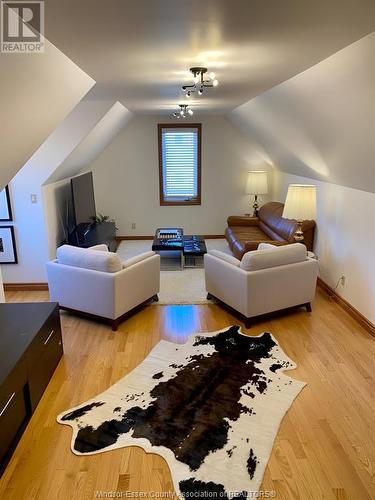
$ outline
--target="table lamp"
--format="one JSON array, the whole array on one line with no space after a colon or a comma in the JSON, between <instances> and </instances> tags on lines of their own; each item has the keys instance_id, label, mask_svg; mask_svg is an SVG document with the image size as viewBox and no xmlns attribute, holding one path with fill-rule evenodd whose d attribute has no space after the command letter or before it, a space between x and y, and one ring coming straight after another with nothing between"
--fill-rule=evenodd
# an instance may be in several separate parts
<instances>
[{"instance_id":1,"label":"table lamp","mask_svg":"<svg viewBox=\"0 0 375 500\"><path fill-rule=\"evenodd\" d=\"M314 185L290 184L289 186L282 216L283 218L295 220L297 221L297 228L294 236L295 242L303 242L304 240L302 226L303 220L315 220L316 216L316 186Z\"/></svg>"},{"instance_id":2,"label":"table lamp","mask_svg":"<svg viewBox=\"0 0 375 500\"><path fill-rule=\"evenodd\" d=\"M259 195L268 193L268 184L267 179L268 171L249 171L248 175L246 187L246 194L255 195L253 206L253 215L255 218L258 214L258 210L259 208L257 199Z\"/></svg>"}]
</instances>

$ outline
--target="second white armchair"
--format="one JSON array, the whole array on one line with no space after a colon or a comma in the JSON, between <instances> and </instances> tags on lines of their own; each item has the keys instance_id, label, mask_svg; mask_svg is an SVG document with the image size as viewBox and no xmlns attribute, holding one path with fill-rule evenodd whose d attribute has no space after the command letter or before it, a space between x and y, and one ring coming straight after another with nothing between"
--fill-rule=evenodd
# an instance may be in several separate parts
<instances>
[{"instance_id":1,"label":"second white armchair","mask_svg":"<svg viewBox=\"0 0 375 500\"><path fill-rule=\"evenodd\" d=\"M241 314L247 327L249 327L253 317L299 305L305 306L307 310L311 312L311 303L315 295L318 270L318 264L316 260L308 257L306 247L299 243L279 247L265 244L259 245L259 250L251 251L245 254L241 261L224 253L217 251L213 251L205 255L205 279L208 295L218 299Z\"/></svg>"}]
</instances>

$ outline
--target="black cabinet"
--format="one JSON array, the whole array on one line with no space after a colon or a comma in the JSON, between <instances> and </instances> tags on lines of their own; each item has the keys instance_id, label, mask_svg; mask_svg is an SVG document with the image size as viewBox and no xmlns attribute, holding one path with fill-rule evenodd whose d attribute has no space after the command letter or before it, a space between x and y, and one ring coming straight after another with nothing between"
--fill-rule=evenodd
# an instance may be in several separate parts
<instances>
[{"instance_id":1,"label":"black cabinet","mask_svg":"<svg viewBox=\"0 0 375 500\"><path fill-rule=\"evenodd\" d=\"M0 473L2 472L9 458L40 399L63 353L60 319L57 303L21 303L19 304L0 304Z\"/></svg>"}]
</instances>

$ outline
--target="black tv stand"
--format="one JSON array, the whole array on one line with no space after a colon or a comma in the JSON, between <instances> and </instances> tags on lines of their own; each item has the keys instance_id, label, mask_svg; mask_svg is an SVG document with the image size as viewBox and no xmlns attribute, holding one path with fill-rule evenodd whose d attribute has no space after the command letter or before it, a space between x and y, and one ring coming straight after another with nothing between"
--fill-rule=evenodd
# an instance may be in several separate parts
<instances>
[{"instance_id":1,"label":"black tv stand","mask_svg":"<svg viewBox=\"0 0 375 500\"><path fill-rule=\"evenodd\" d=\"M90 229L93 225L93 223L80 223L80 224L76 226L75 230L79 235L83 235L87 234Z\"/></svg>"},{"instance_id":2,"label":"black tv stand","mask_svg":"<svg viewBox=\"0 0 375 500\"><path fill-rule=\"evenodd\" d=\"M71 245L86 248L100 244L106 244L110 251L115 252L117 247L116 236L116 228L114 222L105 222L100 224L95 223L79 224L69 235L68 243Z\"/></svg>"}]
</instances>

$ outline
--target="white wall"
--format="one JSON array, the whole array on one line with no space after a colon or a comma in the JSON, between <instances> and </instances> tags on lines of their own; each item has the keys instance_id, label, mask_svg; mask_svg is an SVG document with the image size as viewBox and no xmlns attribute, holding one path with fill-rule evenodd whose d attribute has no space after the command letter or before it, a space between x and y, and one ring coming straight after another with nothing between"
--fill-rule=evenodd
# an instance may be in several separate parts
<instances>
[{"instance_id":1,"label":"white wall","mask_svg":"<svg viewBox=\"0 0 375 500\"><path fill-rule=\"evenodd\" d=\"M315 251L319 259L320 275L323 280L332 287L336 286L339 278L343 273L346 277L345 287L339 285L337 292L373 323L375 324L375 229L374 217L375 211L375 194L333 184L275 171L274 182L274 199L284 202L289 183L311 183L317 185L317 227L315 247Z\"/></svg>"},{"instance_id":2,"label":"white wall","mask_svg":"<svg viewBox=\"0 0 375 500\"><path fill-rule=\"evenodd\" d=\"M229 116L231 120L245 131L254 141L265 149L273 164L282 171L375 193L375 178L374 169L375 147L374 134L375 124L375 32L374 32L300 74L266 92L234 110Z\"/></svg>"},{"instance_id":3,"label":"white wall","mask_svg":"<svg viewBox=\"0 0 375 500\"><path fill-rule=\"evenodd\" d=\"M223 116L203 116L191 121L202 122L202 206L159 206L159 178L157 124L174 121L165 116L135 116L129 124L90 166L86 170L93 170L97 211L115 218L119 230L118 235L152 235L157 227L168 226L182 226L186 233L223 234L226 226L226 217L231 214L242 214L250 211L250 197L244 194L247 170L266 167L263 155ZM136 230L131 229L132 222L136 223Z\"/></svg>"}]
</instances>

